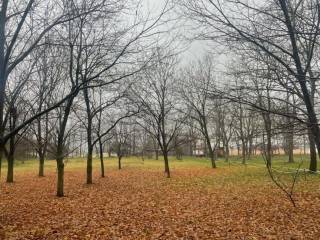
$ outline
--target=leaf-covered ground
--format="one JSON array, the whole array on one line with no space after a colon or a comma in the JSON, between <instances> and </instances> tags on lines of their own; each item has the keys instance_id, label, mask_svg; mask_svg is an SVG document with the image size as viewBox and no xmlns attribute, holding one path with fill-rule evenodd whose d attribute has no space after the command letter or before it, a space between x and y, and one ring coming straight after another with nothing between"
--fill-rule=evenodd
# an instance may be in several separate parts
<instances>
[{"instance_id":1,"label":"leaf-covered ground","mask_svg":"<svg viewBox=\"0 0 320 240\"><path fill-rule=\"evenodd\" d=\"M318 177L307 176L307 180L301 178L295 197L298 207L294 209L291 204L284 196L268 179L264 172L254 168L224 167L213 170L207 167L193 166L178 168L173 170L171 179L165 179L160 167L154 168L132 167L128 166L120 171L107 169L107 177L99 179L99 172L95 172L95 183L89 186L85 184L85 170L79 168L67 169L65 175L65 189L66 197L62 198L55 197L56 176L54 170L50 170L44 178L37 178L34 171L18 171L16 175L16 182L12 184L1 183L0 190L0 239L12 239L174 239L320 239L320 194Z\"/></svg>"}]
</instances>

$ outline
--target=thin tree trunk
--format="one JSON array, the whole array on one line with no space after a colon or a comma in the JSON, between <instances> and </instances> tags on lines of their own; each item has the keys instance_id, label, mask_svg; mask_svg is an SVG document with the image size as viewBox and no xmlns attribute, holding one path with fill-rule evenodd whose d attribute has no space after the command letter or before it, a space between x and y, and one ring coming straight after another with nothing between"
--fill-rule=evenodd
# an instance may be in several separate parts
<instances>
[{"instance_id":1,"label":"thin tree trunk","mask_svg":"<svg viewBox=\"0 0 320 240\"><path fill-rule=\"evenodd\" d=\"M266 155L267 167L271 167L272 163L272 147L271 136L270 129L268 129L267 134L267 144Z\"/></svg>"},{"instance_id":2,"label":"thin tree trunk","mask_svg":"<svg viewBox=\"0 0 320 240\"><path fill-rule=\"evenodd\" d=\"M208 145L209 154L211 162L211 166L212 168L216 168L215 154L212 148L211 144L209 143L210 145Z\"/></svg>"},{"instance_id":3,"label":"thin tree trunk","mask_svg":"<svg viewBox=\"0 0 320 240\"><path fill-rule=\"evenodd\" d=\"M251 159L252 151L253 140L251 136L248 137L247 150L247 158L248 160Z\"/></svg>"},{"instance_id":4,"label":"thin tree trunk","mask_svg":"<svg viewBox=\"0 0 320 240\"><path fill-rule=\"evenodd\" d=\"M15 145L15 136L14 134L11 138L10 136L10 141L9 152L7 158L8 162L7 175L7 183L12 183L14 180L14 171ZM12 109L10 109L10 128L11 130L15 128L16 124L17 116L16 108L12 107Z\"/></svg>"},{"instance_id":5,"label":"thin tree trunk","mask_svg":"<svg viewBox=\"0 0 320 240\"><path fill-rule=\"evenodd\" d=\"M64 144L62 139L64 134L63 134L60 132L58 140L57 150L56 154L57 172L57 196L59 197L63 197L64 195ZM64 124L62 127L63 132L64 132L65 126Z\"/></svg>"},{"instance_id":6,"label":"thin tree trunk","mask_svg":"<svg viewBox=\"0 0 320 240\"><path fill-rule=\"evenodd\" d=\"M169 178L171 177L170 172L169 164L168 153L166 152L163 153L164 156L165 170L166 177Z\"/></svg>"},{"instance_id":7,"label":"thin tree trunk","mask_svg":"<svg viewBox=\"0 0 320 240\"><path fill-rule=\"evenodd\" d=\"M65 143L64 137L67 123L73 102L75 94L74 96L69 99L66 105L64 113L62 122L60 124L60 128L58 136L57 145L57 155L56 153L57 170L58 175L57 182L57 196L59 197L63 197L64 195L64 141Z\"/></svg>"},{"instance_id":8,"label":"thin tree trunk","mask_svg":"<svg viewBox=\"0 0 320 240\"><path fill-rule=\"evenodd\" d=\"M93 180L92 179L92 160L93 156L92 135L92 123L91 108L90 104L89 93L88 88L85 87L83 90L84 97L86 106L87 120L87 152L88 150L87 157L87 184L92 184ZM87 86L87 84L84 85Z\"/></svg>"},{"instance_id":9,"label":"thin tree trunk","mask_svg":"<svg viewBox=\"0 0 320 240\"><path fill-rule=\"evenodd\" d=\"M189 136L187 137L189 137L188 141L189 139L188 143L189 151L189 155L192 156L193 156L193 138L191 130L189 132Z\"/></svg>"},{"instance_id":10,"label":"thin tree trunk","mask_svg":"<svg viewBox=\"0 0 320 240\"><path fill-rule=\"evenodd\" d=\"M294 127L292 119L288 117L287 120L288 131L285 135L286 139L286 145L288 157L288 161L289 163L293 163L294 161L293 154L294 142ZM291 111L289 103L290 99L290 95L291 94L287 93L287 97L286 102L287 100L286 106L286 110L288 114L293 113L295 113L295 109L293 107L293 111ZM294 102L294 98L293 96L293 100Z\"/></svg>"},{"instance_id":11,"label":"thin tree trunk","mask_svg":"<svg viewBox=\"0 0 320 240\"><path fill-rule=\"evenodd\" d=\"M306 138L304 134L303 136L303 151L305 156L306 154L306 139L304 138Z\"/></svg>"},{"instance_id":12,"label":"thin tree trunk","mask_svg":"<svg viewBox=\"0 0 320 240\"><path fill-rule=\"evenodd\" d=\"M99 153L100 158L101 172L101 177L104 178L105 176L104 160L103 147L103 145L101 139L99 139L99 147L100 155Z\"/></svg>"},{"instance_id":13,"label":"thin tree trunk","mask_svg":"<svg viewBox=\"0 0 320 240\"><path fill-rule=\"evenodd\" d=\"M294 156L293 152L294 144L294 139L293 132L290 128L290 132L288 136L288 162L290 163L294 163Z\"/></svg>"},{"instance_id":14,"label":"thin tree trunk","mask_svg":"<svg viewBox=\"0 0 320 240\"><path fill-rule=\"evenodd\" d=\"M310 130L308 130L308 134L310 149L310 161L309 170L312 172L316 172L317 170L317 155L315 145L314 137Z\"/></svg>"},{"instance_id":15,"label":"thin tree trunk","mask_svg":"<svg viewBox=\"0 0 320 240\"><path fill-rule=\"evenodd\" d=\"M6 34L6 21L7 15L6 17L9 0L3 0L2 3L0 14L0 139L2 140L4 135L4 130L3 121L4 117L5 99L5 92L7 79L6 66L7 63L5 59ZM1 141L1 144L4 148L5 142Z\"/></svg>"},{"instance_id":16,"label":"thin tree trunk","mask_svg":"<svg viewBox=\"0 0 320 240\"><path fill-rule=\"evenodd\" d=\"M267 140L266 155L266 157L267 167L271 167L272 163L272 135L271 130L272 132L271 125L271 120L268 112L264 116L265 128Z\"/></svg>"},{"instance_id":17,"label":"thin tree trunk","mask_svg":"<svg viewBox=\"0 0 320 240\"><path fill-rule=\"evenodd\" d=\"M214 154L215 154L212 148L209 135L206 123L206 119L204 117L203 119L203 125L202 127L204 135L206 142L207 148L209 152L209 156L211 161L211 164L212 168L216 168L216 163Z\"/></svg>"},{"instance_id":18,"label":"thin tree trunk","mask_svg":"<svg viewBox=\"0 0 320 240\"><path fill-rule=\"evenodd\" d=\"M230 151L229 147L229 143L226 143L225 148L225 161L228 162L229 160Z\"/></svg>"},{"instance_id":19,"label":"thin tree trunk","mask_svg":"<svg viewBox=\"0 0 320 240\"><path fill-rule=\"evenodd\" d=\"M216 168L215 153L213 150L209 139L208 146L208 148L210 156L211 164L212 168Z\"/></svg>"},{"instance_id":20,"label":"thin tree trunk","mask_svg":"<svg viewBox=\"0 0 320 240\"><path fill-rule=\"evenodd\" d=\"M241 144L237 143L237 155L239 158L240 154L240 145Z\"/></svg>"},{"instance_id":21,"label":"thin tree trunk","mask_svg":"<svg viewBox=\"0 0 320 240\"><path fill-rule=\"evenodd\" d=\"M57 183L57 196L59 197L63 197L64 195L64 165L63 158L59 157L57 159L57 172L58 176Z\"/></svg>"},{"instance_id":22,"label":"thin tree trunk","mask_svg":"<svg viewBox=\"0 0 320 240\"><path fill-rule=\"evenodd\" d=\"M242 143L242 164L246 164L246 144L244 139L241 139Z\"/></svg>"},{"instance_id":23,"label":"thin tree trunk","mask_svg":"<svg viewBox=\"0 0 320 240\"><path fill-rule=\"evenodd\" d=\"M317 170L317 158L316 147L315 138L309 126L308 127L308 134L310 149L310 163L309 170L312 172L316 172ZM312 106L314 109L314 104L316 89L316 80L315 80L313 72L312 73L311 67L309 70L311 91L310 92L310 98ZM318 154L320 154L319 149L318 147Z\"/></svg>"},{"instance_id":24,"label":"thin tree trunk","mask_svg":"<svg viewBox=\"0 0 320 240\"><path fill-rule=\"evenodd\" d=\"M87 178L86 183L88 184L92 184L93 180L92 182L92 169L93 171L92 163L93 155L92 157L93 153L93 149L92 146L89 146L88 150L87 161Z\"/></svg>"},{"instance_id":25,"label":"thin tree trunk","mask_svg":"<svg viewBox=\"0 0 320 240\"><path fill-rule=\"evenodd\" d=\"M39 177L44 177L44 165L45 159L44 154L40 153L39 156Z\"/></svg>"},{"instance_id":26,"label":"thin tree trunk","mask_svg":"<svg viewBox=\"0 0 320 240\"><path fill-rule=\"evenodd\" d=\"M122 169L121 162L122 157L120 155L118 158L118 169L121 170Z\"/></svg>"}]
</instances>

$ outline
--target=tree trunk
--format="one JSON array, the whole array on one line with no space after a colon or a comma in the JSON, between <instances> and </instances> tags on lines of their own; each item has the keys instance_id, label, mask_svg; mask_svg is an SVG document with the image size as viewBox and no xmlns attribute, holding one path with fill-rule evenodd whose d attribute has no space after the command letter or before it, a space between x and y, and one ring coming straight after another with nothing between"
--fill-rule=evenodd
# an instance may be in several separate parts
<instances>
[{"instance_id":1,"label":"tree trunk","mask_svg":"<svg viewBox=\"0 0 320 240\"><path fill-rule=\"evenodd\" d=\"M44 154L40 153L39 156L39 177L44 177L44 163L45 159Z\"/></svg>"},{"instance_id":2,"label":"tree trunk","mask_svg":"<svg viewBox=\"0 0 320 240\"><path fill-rule=\"evenodd\" d=\"M104 178L105 176L104 162L103 145L101 141L101 139L99 139L99 147L100 155L99 153L100 158L101 172L101 177Z\"/></svg>"},{"instance_id":3,"label":"tree trunk","mask_svg":"<svg viewBox=\"0 0 320 240\"><path fill-rule=\"evenodd\" d=\"M310 161L309 170L312 172L316 172L317 170L317 155L315 145L314 137L310 130L308 130L308 135L310 146Z\"/></svg>"},{"instance_id":4,"label":"tree trunk","mask_svg":"<svg viewBox=\"0 0 320 240\"><path fill-rule=\"evenodd\" d=\"M6 182L9 183L13 183L14 179L14 156L11 151L8 154L7 161L8 159L7 174L7 178Z\"/></svg>"},{"instance_id":5,"label":"tree trunk","mask_svg":"<svg viewBox=\"0 0 320 240\"><path fill-rule=\"evenodd\" d=\"M313 138L320 157L320 128L318 124L318 121L314 106L314 95L315 87L312 87L310 94L307 84L307 79L306 72L304 71L302 62L299 53L299 48L295 34L296 30L290 19L287 1L279 1L280 5L285 17L285 21L288 31L290 38L292 49L292 54L295 65L297 72L296 77L300 86L302 92L303 98L308 115L309 125L308 127L313 135ZM310 169L312 164L313 170L317 170L316 161L312 163L310 161Z\"/></svg>"},{"instance_id":6,"label":"tree trunk","mask_svg":"<svg viewBox=\"0 0 320 240\"><path fill-rule=\"evenodd\" d=\"M118 158L118 169L121 170L122 169L121 162L122 157L120 155Z\"/></svg>"},{"instance_id":7,"label":"tree trunk","mask_svg":"<svg viewBox=\"0 0 320 240\"><path fill-rule=\"evenodd\" d=\"M244 139L241 139L242 143L242 164L246 164L246 151L247 147L246 149L246 144Z\"/></svg>"},{"instance_id":8,"label":"tree trunk","mask_svg":"<svg viewBox=\"0 0 320 240\"><path fill-rule=\"evenodd\" d=\"M286 134L285 133L286 152L288 155L288 161L289 163L293 163L294 161L293 155L294 141L294 126L293 121L292 119L288 117L287 120L287 124L288 130ZM294 106L292 111L290 108L290 104L289 106L290 99L290 95L291 94L287 93L287 97L286 102L287 100L286 106L286 110L288 114L294 114L296 113ZM294 99L294 97L292 95L293 101L295 104Z\"/></svg>"},{"instance_id":9,"label":"tree trunk","mask_svg":"<svg viewBox=\"0 0 320 240\"><path fill-rule=\"evenodd\" d=\"M267 134L267 142L266 157L267 166L270 167L271 167L272 163L272 150L271 135L270 129L268 129Z\"/></svg>"},{"instance_id":10,"label":"tree trunk","mask_svg":"<svg viewBox=\"0 0 320 240\"><path fill-rule=\"evenodd\" d=\"M212 168L216 168L216 163L214 154L215 154L212 148L209 135L208 133L207 126L205 121L202 122L204 122L203 127L204 136L206 141L207 148L209 153L210 161L211 159L211 164Z\"/></svg>"},{"instance_id":11,"label":"tree trunk","mask_svg":"<svg viewBox=\"0 0 320 240\"><path fill-rule=\"evenodd\" d=\"M166 177L168 178L172 177L170 175L169 160L168 157L168 153L166 152L163 153L164 156L165 170Z\"/></svg>"},{"instance_id":12,"label":"tree trunk","mask_svg":"<svg viewBox=\"0 0 320 240\"><path fill-rule=\"evenodd\" d=\"M14 172L13 174L14 168L14 161L15 155L14 157L15 151L15 143L16 145L15 139L15 135L14 135L10 137L9 146L9 150L7 158L8 162L7 175L7 181L8 183L12 183L14 180ZM10 115L9 120L10 130L11 130L15 129L17 117L17 111L15 107L14 106L10 106L9 111L10 111Z\"/></svg>"},{"instance_id":13,"label":"tree trunk","mask_svg":"<svg viewBox=\"0 0 320 240\"><path fill-rule=\"evenodd\" d=\"M216 168L216 164L215 157L214 153L215 154L209 141L208 145L208 149L210 157L211 163L212 168Z\"/></svg>"},{"instance_id":14,"label":"tree trunk","mask_svg":"<svg viewBox=\"0 0 320 240\"><path fill-rule=\"evenodd\" d=\"M253 146L253 139L250 135L248 142L247 151L247 159L251 159Z\"/></svg>"},{"instance_id":15,"label":"tree trunk","mask_svg":"<svg viewBox=\"0 0 320 240\"><path fill-rule=\"evenodd\" d=\"M57 196L59 197L63 197L64 195L64 151L63 142L60 137L62 136L60 132L60 134L58 142L56 155L57 171ZM64 129L64 127L61 128Z\"/></svg>"},{"instance_id":16,"label":"tree trunk","mask_svg":"<svg viewBox=\"0 0 320 240\"><path fill-rule=\"evenodd\" d=\"M306 138L304 134L303 136L303 150L305 156L306 154Z\"/></svg>"},{"instance_id":17,"label":"tree trunk","mask_svg":"<svg viewBox=\"0 0 320 240\"><path fill-rule=\"evenodd\" d=\"M3 124L5 104L5 94L7 78L7 73L6 68L7 62L5 59L6 37L6 27L7 11L9 0L4 0L6 1L2 1L2 4L0 14L0 136L1 144L4 148L5 143L2 141L4 134L4 129L5 131Z\"/></svg>"},{"instance_id":18,"label":"tree trunk","mask_svg":"<svg viewBox=\"0 0 320 240\"><path fill-rule=\"evenodd\" d=\"M93 152L92 139L92 123L91 108L90 103L89 92L87 86L87 84L85 84L85 88L83 90L84 97L86 106L87 120L87 152L88 150L87 157L87 184L92 184L92 156Z\"/></svg>"},{"instance_id":19,"label":"tree trunk","mask_svg":"<svg viewBox=\"0 0 320 240\"><path fill-rule=\"evenodd\" d=\"M269 113L266 113L263 118L264 118L265 128L267 140L266 153L265 151L266 157L266 161L267 167L271 167L272 163L272 136L271 121Z\"/></svg>"},{"instance_id":20,"label":"tree trunk","mask_svg":"<svg viewBox=\"0 0 320 240\"><path fill-rule=\"evenodd\" d=\"M57 188L57 196L59 197L63 197L64 195L64 165L63 158L58 157L57 160L57 169L58 173Z\"/></svg>"},{"instance_id":21,"label":"tree trunk","mask_svg":"<svg viewBox=\"0 0 320 240\"><path fill-rule=\"evenodd\" d=\"M191 130L189 132L188 146L189 148L189 155L192 156L193 156L193 138Z\"/></svg>"},{"instance_id":22,"label":"tree trunk","mask_svg":"<svg viewBox=\"0 0 320 240\"><path fill-rule=\"evenodd\" d=\"M226 143L225 148L225 161L228 162L229 161L229 157L230 153L229 145L230 144Z\"/></svg>"},{"instance_id":23,"label":"tree trunk","mask_svg":"<svg viewBox=\"0 0 320 240\"><path fill-rule=\"evenodd\" d=\"M88 148L87 163L87 178L86 183L88 184L92 184L93 180L92 182L92 168L93 170L92 164L92 160L93 150L92 146L89 146Z\"/></svg>"},{"instance_id":24,"label":"tree trunk","mask_svg":"<svg viewBox=\"0 0 320 240\"><path fill-rule=\"evenodd\" d=\"M60 126L57 142L56 158L58 175L57 184L57 196L59 197L63 197L64 195L64 145L65 139L64 139L67 123L73 102L74 98L77 94L76 94L70 98L67 103L65 107L62 123L61 121Z\"/></svg>"},{"instance_id":25,"label":"tree trunk","mask_svg":"<svg viewBox=\"0 0 320 240\"><path fill-rule=\"evenodd\" d=\"M290 128L290 133L288 135L288 162L290 163L294 163L294 157L293 152L294 144L294 140L293 129L292 132Z\"/></svg>"},{"instance_id":26,"label":"tree trunk","mask_svg":"<svg viewBox=\"0 0 320 240\"><path fill-rule=\"evenodd\" d=\"M240 154L240 143L238 141L237 146L237 155L239 158Z\"/></svg>"},{"instance_id":27,"label":"tree trunk","mask_svg":"<svg viewBox=\"0 0 320 240\"><path fill-rule=\"evenodd\" d=\"M216 154L214 151L211 158L211 166L212 168L216 168Z\"/></svg>"}]
</instances>

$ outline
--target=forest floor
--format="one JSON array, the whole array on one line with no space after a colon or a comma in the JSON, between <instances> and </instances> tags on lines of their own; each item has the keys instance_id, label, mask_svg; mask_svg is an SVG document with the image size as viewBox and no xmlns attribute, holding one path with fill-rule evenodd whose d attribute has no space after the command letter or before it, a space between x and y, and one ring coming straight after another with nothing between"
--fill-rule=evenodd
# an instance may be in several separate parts
<instances>
[{"instance_id":1,"label":"forest floor","mask_svg":"<svg viewBox=\"0 0 320 240\"><path fill-rule=\"evenodd\" d=\"M85 163L83 159L70 160L66 166L65 179L65 197L61 198L55 197L56 175L53 161L46 161L46 176L42 178L36 177L37 167L35 160L16 165L15 184L6 184L2 176L0 187L0 239L141 239L320 239L320 179L319 175L300 174L294 196L298 207L294 207L270 179L261 159L254 160L246 166L241 165L239 160L234 160L229 164L219 161L217 169L211 169L209 161L205 159L171 160L172 179L165 178L162 169L162 161L134 159L123 159L123 170L116 170L116 159L106 159L106 178L99 178L98 160L95 162L94 185L85 185ZM284 163L283 159L277 159L275 166L279 169L288 171L296 166ZM292 175L281 173L281 178L284 183L290 184Z\"/></svg>"}]
</instances>

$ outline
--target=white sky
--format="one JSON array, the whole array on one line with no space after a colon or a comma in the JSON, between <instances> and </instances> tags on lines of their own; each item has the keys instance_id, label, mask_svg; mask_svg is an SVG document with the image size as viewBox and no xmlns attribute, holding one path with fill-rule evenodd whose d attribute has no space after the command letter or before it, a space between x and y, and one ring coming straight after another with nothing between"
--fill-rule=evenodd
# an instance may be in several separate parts
<instances>
[{"instance_id":1,"label":"white sky","mask_svg":"<svg viewBox=\"0 0 320 240\"><path fill-rule=\"evenodd\" d=\"M207 42L199 41L195 41L189 44L188 44L186 40L184 43L187 47L186 51L182 54L181 58L183 63L187 63L193 60L196 60L200 58L204 55L205 55L207 51L206 50L208 47L206 43ZM142 0L144 8L146 8L146 12L147 11L149 10L152 14L157 15L158 15L163 8L165 4L166 0ZM182 36L182 35L187 33L182 28L178 30L181 33L178 35Z\"/></svg>"}]
</instances>

